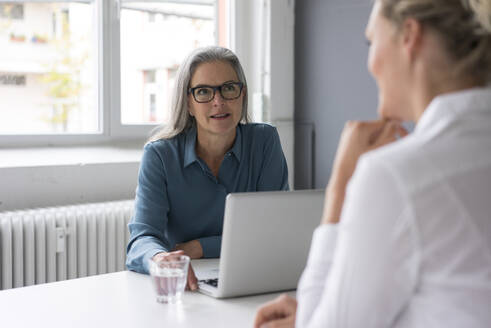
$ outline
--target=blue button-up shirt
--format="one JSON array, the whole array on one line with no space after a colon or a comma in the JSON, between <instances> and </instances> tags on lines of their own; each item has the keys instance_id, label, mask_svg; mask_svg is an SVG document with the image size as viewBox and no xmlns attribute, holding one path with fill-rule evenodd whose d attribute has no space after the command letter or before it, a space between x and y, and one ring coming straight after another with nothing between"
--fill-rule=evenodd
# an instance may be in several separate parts
<instances>
[{"instance_id":1,"label":"blue button-up shirt","mask_svg":"<svg viewBox=\"0 0 491 328\"><path fill-rule=\"evenodd\" d=\"M154 141L145 145L139 172L135 203L135 213L129 225L130 238L127 250L127 267L131 270L148 273L148 260L157 253L171 251L176 244L197 239L202 245L204 257L219 257L220 253L225 199L227 193L280 190L288 190L288 170L276 128L266 124L238 124L236 138L232 147L226 154L219 169L218 177L214 176L204 161L197 156L195 150L197 129L193 128L170 139Z\"/></svg>"}]
</instances>

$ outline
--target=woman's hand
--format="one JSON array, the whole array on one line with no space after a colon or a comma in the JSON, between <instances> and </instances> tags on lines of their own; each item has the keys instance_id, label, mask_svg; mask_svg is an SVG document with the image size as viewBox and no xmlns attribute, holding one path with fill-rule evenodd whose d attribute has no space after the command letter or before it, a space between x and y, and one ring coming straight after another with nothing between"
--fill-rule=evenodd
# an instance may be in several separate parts
<instances>
[{"instance_id":1,"label":"woman's hand","mask_svg":"<svg viewBox=\"0 0 491 328\"><path fill-rule=\"evenodd\" d=\"M399 122L386 120L377 120L375 121L351 121L347 122L342 132L335 159L333 167L333 174L337 182L345 184L349 181L355 169L357 161L362 154L366 152L396 141L398 137L405 137L408 133Z\"/></svg>"},{"instance_id":2,"label":"woman's hand","mask_svg":"<svg viewBox=\"0 0 491 328\"><path fill-rule=\"evenodd\" d=\"M340 217L347 183L353 174L359 157L366 152L396 141L400 137L405 137L408 133L398 121L378 120L376 121L351 121L347 122L342 132L336 155L330 180L326 192L326 198L322 223L337 223Z\"/></svg>"},{"instance_id":3,"label":"woman's hand","mask_svg":"<svg viewBox=\"0 0 491 328\"><path fill-rule=\"evenodd\" d=\"M168 252L164 252L158 253L157 254L153 256L153 260L156 261L169 261L173 259L177 260L179 256L186 255L184 251L180 250L176 251ZM193 291L197 289L198 287L198 281L196 277L193 269L191 263L189 263L188 273L187 278L186 289L193 290Z\"/></svg>"},{"instance_id":4,"label":"woman's hand","mask_svg":"<svg viewBox=\"0 0 491 328\"><path fill-rule=\"evenodd\" d=\"M156 260L168 261L181 255L186 255L193 259L197 259L203 257L203 250L201 244L198 240L194 240L182 243L176 245L172 252L166 252L158 253L152 257ZM198 281L190 262L189 265L187 280L186 289L195 291L198 287Z\"/></svg>"},{"instance_id":5,"label":"woman's hand","mask_svg":"<svg viewBox=\"0 0 491 328\"><path fill-rule=\"evenodd\" d=\"M203 250L201 244L198 240L192 240L190 241L178 244L175 246L174 250L181 250L192 259L198 259L203 257Z\"/></svg>"},{"instance_id":6,"label":"woman's hand","mask_svg":"<svg viewBox=\"0 0 491 328\"><path fill-rule=\"evenodd\" d=\"M285 294L282 294L274 300L261 306L257 312L254 323L254 328L281 328L294 327L296 315L297 301L293 298Z\"/></svg>"}]
</instances>

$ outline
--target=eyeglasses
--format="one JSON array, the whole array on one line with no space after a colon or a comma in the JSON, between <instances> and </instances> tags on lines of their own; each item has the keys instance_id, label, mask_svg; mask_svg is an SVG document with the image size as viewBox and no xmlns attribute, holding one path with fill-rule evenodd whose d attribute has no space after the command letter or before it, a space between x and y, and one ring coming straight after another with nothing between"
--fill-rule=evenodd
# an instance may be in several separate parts
<instances>
[{"instance_id":1,"label":"eyeglasses","mask_svg":"<svg viewBox=\"0 0 491 328\"><path fill-rule=\"evenodd\" d=\"M205 103L209 102L213 100L217 89L220 93L221 97L226 100L233 100L238 98L241 94L243 87L243 82L228 82L218 86L199 86L188 89L188 95L190 92L193 96L196 102L201 103Z\"/></svg>"}]
</instances>

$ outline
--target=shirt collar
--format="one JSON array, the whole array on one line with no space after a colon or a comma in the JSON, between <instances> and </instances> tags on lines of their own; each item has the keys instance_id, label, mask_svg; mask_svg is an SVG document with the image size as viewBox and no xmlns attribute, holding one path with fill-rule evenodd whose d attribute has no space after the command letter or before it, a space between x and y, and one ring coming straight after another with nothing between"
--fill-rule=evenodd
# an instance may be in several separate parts
<instances>
[{"instance_id":1,"label":"shirt collar","mask_svg":"<svg viewBox=\"0 0 491 328\"><path fill-rule=\"evenodd\" d=\"M242 139L241 124L239 123L236 128L236 135L235 139L234 144L231 149L228 153L230 153L234 154L234 155L239 162L240 162L241 158L242 148Z\"/></svg>"},{"instance_id":2,"label":"shirt collar","mask_svg":"<svg viewBox=\"0 0 491 328\"><path fill-rule=\"evenodd\" d=\"M186 167L198 160L198 155L197 157L195 148L196 144L196 138L197 134L195 125L186 132L184 155L184 167ZM232 147L228 153L232 153L240 163L242 149L242 136L240 124L236 128L236 135L234 143Z\"/></svg>"},{"instance_id":3,"label":"shirt collar","mask_svg":"<svg viewBox=\"0 0 491 328\"><path fill-rule=\"evenodd\" d=\"M193 125L186 133L185 143L184 154L184 167L186 167L198 160L195 149L196 139L196 129Z\"/></svg>"},{"instance_id":4,"label":"shirt collar","mask_svg":"<svg viewBox=\"0 0 491 328\"><path fill-rule=\"evenodd\" d=\"M441 95L434 98L423 113L418 122L415 129L415 134L420 134L429 131L439 131L456 121L460 120L467 117L472 117L468 114L476 114L484 112L489 112L491 109L491 85L486 87L478 87Z\"/></svg>"}]
</instances>

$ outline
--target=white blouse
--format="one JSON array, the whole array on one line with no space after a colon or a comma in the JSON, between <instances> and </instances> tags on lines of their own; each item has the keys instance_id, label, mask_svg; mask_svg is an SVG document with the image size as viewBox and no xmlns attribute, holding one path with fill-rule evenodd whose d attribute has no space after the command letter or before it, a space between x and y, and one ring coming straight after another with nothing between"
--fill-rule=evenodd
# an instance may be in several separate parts
<instances>
[{"instance_id":1,"label":"white blouse","mask_svg":"<svg viewBox=\"0 0 491 328\"><path fill-rule=\"evenodd\" d=\"M319 226L314 233L309 259L297 289L298 307L296 327L426 327L491 327L491 88L476 88L436 97L423 114L413 133L402 140L363 155L348 186L340 224Z\"/></svg>"}]
</instances>

